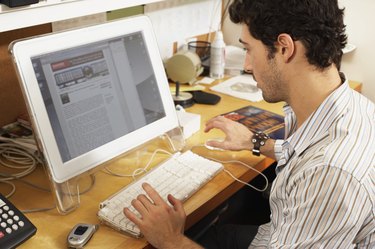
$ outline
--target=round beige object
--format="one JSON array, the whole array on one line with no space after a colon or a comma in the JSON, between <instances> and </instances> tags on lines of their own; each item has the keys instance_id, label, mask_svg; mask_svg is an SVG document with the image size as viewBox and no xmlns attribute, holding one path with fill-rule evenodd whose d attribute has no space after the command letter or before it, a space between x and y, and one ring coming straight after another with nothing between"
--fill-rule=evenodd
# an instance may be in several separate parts
<instances>
[{"instance_id":1,"label":"round beige object","mask_svg":"<svg viewBox=\"0 0 375 249\"><path fill-rule=\"evenodd\" d=\"M196 53L189 51L179 51L168 60L166 64L166 70L168 78L175 82L184 83L189 83L189 84L193 83L196 79L203 71L203 67L201 66L201 62L199 57Z\"/></svg>"}]
</instances>

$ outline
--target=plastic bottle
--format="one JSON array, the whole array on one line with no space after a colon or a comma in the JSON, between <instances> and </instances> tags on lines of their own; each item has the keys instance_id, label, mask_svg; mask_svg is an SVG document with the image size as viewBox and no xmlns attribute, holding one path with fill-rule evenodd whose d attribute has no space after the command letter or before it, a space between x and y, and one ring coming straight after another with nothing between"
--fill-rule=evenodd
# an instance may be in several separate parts
<instances>
[{"instance_id":1,"label":"plastic bottle","mask_svg":"<svg viewBox=\"0 0 375 249\"><path fill-rule=\"evenodd\" d=\"M210 57L210 77L216 79L220 79L224 77L225 57L225 44L223 39L223 35L221 31L217 31L215 35L215 39L214 40L211 44Z\"/></svg>"}]
</instances>

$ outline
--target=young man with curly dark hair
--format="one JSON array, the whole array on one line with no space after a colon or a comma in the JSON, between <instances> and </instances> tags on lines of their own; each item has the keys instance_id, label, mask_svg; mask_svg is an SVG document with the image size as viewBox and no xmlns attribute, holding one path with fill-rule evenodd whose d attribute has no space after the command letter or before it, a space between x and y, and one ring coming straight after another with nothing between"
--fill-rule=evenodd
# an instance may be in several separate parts
<instances>
[{"instance_id":1,"label":"young man with curly dark hair","mask_svg":"<svg viewBox=\"0 0 375 249\"><path fill-rule=\"evenodd\" d=\"M282 101L288 103L284 106L286 130L285 139L275 141L262 134L254 134L241 124L222 117L216 117L207 122L205 132L215 128L221 130L227 135L223 142L212 141L210 145L228 150L252 150L256 154L261 153L276 160L278 164L276 168L277 175L272 185L270 200L271 213L270 222L259 227L245 226L229 226L212 229L201 245L210 248L375 248L375 107L373 103L349 87L344 75L339 72L342 50L346 43L345 26L343 22L343 9L339 8L337 0L234 0L230 7L230 17L233 22L242 24L242 32L240 40L247 52L245 63L245 70L252 72L265 100L272 103ZM182 203L172 196L168 197L171 207L161 199L157 192L149 184L144 184L144 188L152 202L143 194L132 202L143 218L138 218L126 208L124 214L138 226L148 241L157 248L203 248L183 235L185 216ZM263 140L266 145L260 146L258 140Z\"/></svg>"}]
</instances>

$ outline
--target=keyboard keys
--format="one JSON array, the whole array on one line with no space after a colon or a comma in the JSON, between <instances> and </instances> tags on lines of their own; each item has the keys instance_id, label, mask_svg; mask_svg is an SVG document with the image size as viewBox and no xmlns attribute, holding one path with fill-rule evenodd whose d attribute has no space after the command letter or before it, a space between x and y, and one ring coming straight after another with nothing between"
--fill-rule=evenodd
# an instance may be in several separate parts
<instances>
[{"instance_id":1,"label":"keyboard keys","mask_svg":"<svg viewBox=\"0 0 375 249\"><path fill-rule=\"evenodd\" d=\"M101 203L98 215L100 220L117 230L131 234L132 236L139 237L141 236L139 228L126 218L123 212L123 208L127 207L140 217L140 214L132 206L130 202L140 194L144 194L142 187L142 183L146 182L155 188L166 202L168 194L171 194L180 200L184 201L188 198L223 169L222 164L209 160L190 151L181 154L179 153L174 155L168 160L156 167L141 178L126 187L110 198Z\"/></svg>"}]
</instances>

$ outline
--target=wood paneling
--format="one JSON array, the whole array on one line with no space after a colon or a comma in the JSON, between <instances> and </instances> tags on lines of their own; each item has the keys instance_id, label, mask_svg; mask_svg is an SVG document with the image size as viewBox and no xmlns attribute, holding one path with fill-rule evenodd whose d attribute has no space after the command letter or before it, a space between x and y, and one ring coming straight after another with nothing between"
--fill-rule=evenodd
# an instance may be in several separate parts
<instances>
[{"instance_id":1,"label":"wood paneling","mask_svg":"<svg viewBox=\"0 0 375 249\"><path fill-rule=\"evenodd\" d=\"M11 122L14 122L19 115L27 112L24 100L22 94L14 68L12 64L11 58L8 52L8 47L11 42L15 40L32 36L51 32L51 24L46 24L27 28L10 31L0 33L0 126L7 124Z\"/></svg>"}]
</instances>

